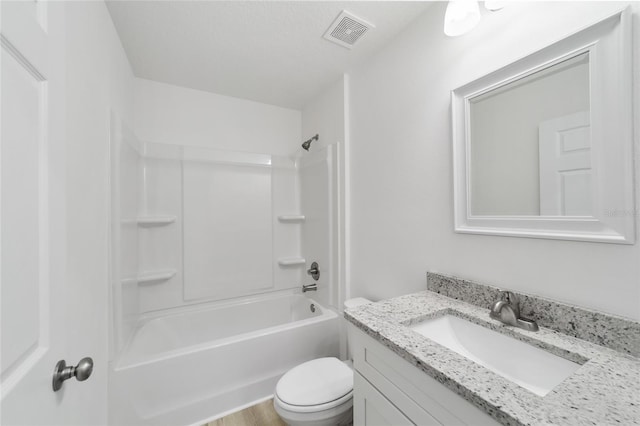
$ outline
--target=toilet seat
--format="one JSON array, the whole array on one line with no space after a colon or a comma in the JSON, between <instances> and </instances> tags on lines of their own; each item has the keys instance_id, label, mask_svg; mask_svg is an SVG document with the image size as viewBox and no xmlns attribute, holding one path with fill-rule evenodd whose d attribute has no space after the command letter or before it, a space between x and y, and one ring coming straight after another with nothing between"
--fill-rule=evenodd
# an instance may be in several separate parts
<instances>
[{"instance_id":1,"label":"toilet seat","mask_svg":"<svg viewBox=\"0 0 640 426\"><path fill-rule=\"evenodd\" d=\"M353 393L351 390L349 393L340 398L330 402L323 404L303 406L293 405L287 403L283 401L276 395L275 396L279 405L283 408L289 411L299 413L306 413L317 412L331 409L339 406L348 402L352 399Z\"/></svg>"},{"instance_id":2,"label":"toilet seat","mask_svg":"<svg viewBox=\"0 0 640 426\"><path fill-rule=\"evenodd\" d=\"M275 396L279 405L288 411L300 413L307 413L328 410L351 401L353 390L353 371L345 363L334 357L326 357L312 360L299 365L288 372L281 378L276 387Z\"/></svg>"}]
</instances>

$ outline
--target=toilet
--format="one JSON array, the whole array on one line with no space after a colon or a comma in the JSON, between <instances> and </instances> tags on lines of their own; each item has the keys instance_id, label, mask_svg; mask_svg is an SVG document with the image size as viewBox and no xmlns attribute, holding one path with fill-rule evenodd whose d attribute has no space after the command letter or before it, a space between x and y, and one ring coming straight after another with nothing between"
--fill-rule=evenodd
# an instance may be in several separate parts
<instances>
[{"instance_id":1,"label":"toilet","mask_svg":"<svg viewBox=\"0 0 640 426\"><path fill-rule=\"evenodd\" d=\"M292 426L325 426L348 425L352 423L353 411L353 372L350 361L344 362L334 357L324 357L305 362L293 368L283 375L277 384L274 393L274 408L281 418L288 424ZM345 300L344 307L349 308L371 303L368 299L361 298Z\"/></svg>"}]
</instances>

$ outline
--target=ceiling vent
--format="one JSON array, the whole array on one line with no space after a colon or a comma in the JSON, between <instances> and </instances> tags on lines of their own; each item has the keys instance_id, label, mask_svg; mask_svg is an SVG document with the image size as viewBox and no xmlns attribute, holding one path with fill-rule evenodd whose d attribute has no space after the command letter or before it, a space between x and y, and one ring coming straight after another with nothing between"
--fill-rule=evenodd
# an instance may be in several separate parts
<instances>
[{"instance_id":1,"label":"ceiling vent","mask_svg":"<svg viewBox=\"0 0 640 426\"><path fill-rule=\"evenodd\" d=\"M350 49L355 45L357 41L361 39L364 34L371 29L375 28L372 24L362 19L355 16L348 12L343 10L334 21L330 27L328 28L323 37L330 41Z\"/></svg>"}]
</instances>

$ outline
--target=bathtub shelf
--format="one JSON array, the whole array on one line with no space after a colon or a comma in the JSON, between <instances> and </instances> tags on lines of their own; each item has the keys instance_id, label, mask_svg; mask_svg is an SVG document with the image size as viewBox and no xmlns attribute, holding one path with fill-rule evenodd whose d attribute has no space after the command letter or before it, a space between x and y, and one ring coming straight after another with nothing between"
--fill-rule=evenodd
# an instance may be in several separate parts
<instances>
[{"instance_id":1,"label":"bathtub shelf","mask_svg":"<svg viewBox=\"0 0 640 426\"><path fill-rule=\"evenodd\" d=\"M161 282L166 281L172 278L176 275L177 271L173 269L168 269L170 270L152 271L144 272L139 274L137 278L137 284L144 284L157 283Z\"/></svg>"},{"instance_id":2,"label":"bathtub shelf","mask_svg":"<svg viewBox=\"0 0 640 426\"><path fill-rule=\"evenodd\" d=\"M141 216L137 218L137 222L139 226L144 227L162 226L167 225L172 223L176 221L176 216L164 215L159 215L155 216Z\"/></svg>"},{"instance_id":3,"label":"bathtub shelf","mask_svg":"<svg viewBox=\"0 0 640 426\"><path fill-rule=\"evenodd\" d=\"M282 258L278 259L278 264L283 267L305 265L306 261L305 258L296 257L292 257L290 258Z\"/></svg>"},{"instance_id":4,"label":"bathtub shelf","mask_svg":"<svg viewBox=\"0 0 640 426\"><path fill-rule=\"evenodd\" d=\"M282 223L300 223L305 221L306 217L303 215L282 215L278 216L278 221Z\"/></svg>"}]
</instances>

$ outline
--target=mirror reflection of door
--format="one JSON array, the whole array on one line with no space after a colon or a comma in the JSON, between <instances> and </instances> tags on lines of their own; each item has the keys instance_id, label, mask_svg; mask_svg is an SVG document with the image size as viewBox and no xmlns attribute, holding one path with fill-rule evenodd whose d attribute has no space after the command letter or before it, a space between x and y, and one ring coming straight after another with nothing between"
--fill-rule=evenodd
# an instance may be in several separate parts
<instances>
[{"instance_id":1,"label":"mirror reflection of door","mask_svg":"<svg viewBox=\"0 0 640 426\"><path fill-rule=\"evenodd\" d=\"M539 159L540 181L540 215L585 216L593 216L592 201L592 186L591 145L589 115L588 111L584 111L541 122L539 126Z\"/></svg>"},{"instance_id":2,"label":"mirror reflection of door","mask_svg":"<svg viewBox=\"0 0 640 426\"><path fill-rule=\"evenodd\" d=\"M590 112L590 77L588 52L572 57L473 97L470 101L470 182L470 201L471 213L476 216L592 216L591 164L589 116Z\"/></svg>"}]
</instances>

